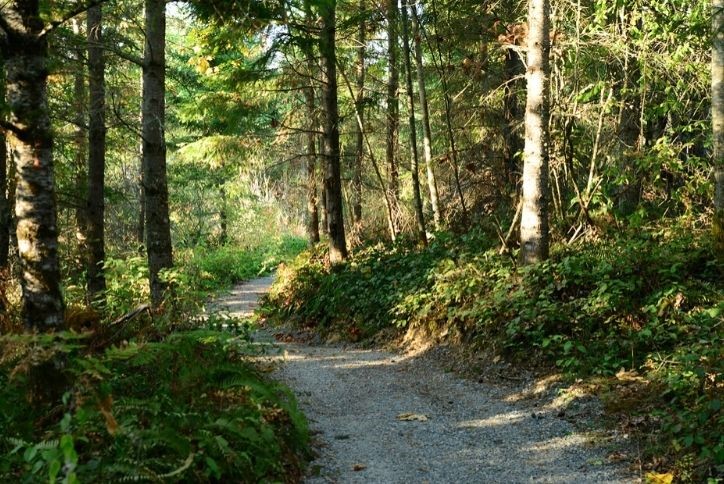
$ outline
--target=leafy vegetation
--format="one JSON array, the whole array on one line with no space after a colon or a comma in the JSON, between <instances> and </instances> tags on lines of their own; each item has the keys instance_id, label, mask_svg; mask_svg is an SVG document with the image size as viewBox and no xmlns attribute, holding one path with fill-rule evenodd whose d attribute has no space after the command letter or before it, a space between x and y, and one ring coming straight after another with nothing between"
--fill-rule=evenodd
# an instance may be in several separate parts
<instances>
[{"instance_id":1,"label":"leafy vegetation","mask_svg":"<svg viewBox=\"0 0 724 484\"><path fill-rule=\"evenodd\" d=\"M222 247L191 252L187 263L165 273L171 288L164 313L123 322L100 321L104 317L127 313L148 300L148 271L144 258L109 259L105 264L108 284L103 312L82 305L82 293L74 286L67 287L66 325L75 330L36 335L7 335L0 339L0 428L4 429L0 445L0 480L30 482L83 482L125 480L219 482L295 481L303 468L307 442L306 422L289 390L267 379L249 359L264 350L250 342L250 323L212 312L201 326L225 330L199 329L195 316L211 295L233 284L274 270L279 263L294 258L307 244L301 239L290 236L271 239L262 247L247 248ZM49 372L63 385L48 395L37 391L38 373L61 361L61 373Z\"/></svg>"},{"instance_id":2,"label":"leafy vegetation","mask_svg":"<svg viewBox=\"0 0 724 484\"><path fill-rule=\"evenodd\" d=\"M722 299L721 266L712 255L711 238L687 226L662 229L654 227L601 240L555 246L550 259L538 265L518 267L514 258L500 257L491 237L480 231L457 236L441 233L424 250L406 242L392 246L378 245L359 250L348 264L330 267L325 264L323 250L305 254L283 272L265 307L269 316L355 339L369 337L390 325L403 330L408 327L447 328L480 351L487 350L519 362L550 362L572 378L599 377L600 382L625 370L640 376L648 386L639 389L647 395L633 395L629 412L651 414L656 432L663 432L665 445L651 451L687 462L695 476L716 474L724 469L723 415L720 407L724 382L724 338L721 326L724 303Z\"/></svg>"},{"instance_id":3,"label":"leafy vegetation","mask_svg":"<svg viewBox=\"0 0 724 484\"><path fill-rule=\"evenodd\" d=\"M0 444L0 479L6 482L87 482L126 480L144 480L172 482L220 482L294 481L299 474L307 438L306 423L288 390L267 380L246 358L260 351L250 344L247 337L206 330L189 330L170 334L155 341L124 342L99 352L93 349L99 336L66 332L49 335L7 337L3 339L0 379L0 426L4 431ZM53 361L59 354L67 364L60 373L68 388L61 394L28 401L28 395L36 395L33 369Z\"/></svg>"}]
</instances>

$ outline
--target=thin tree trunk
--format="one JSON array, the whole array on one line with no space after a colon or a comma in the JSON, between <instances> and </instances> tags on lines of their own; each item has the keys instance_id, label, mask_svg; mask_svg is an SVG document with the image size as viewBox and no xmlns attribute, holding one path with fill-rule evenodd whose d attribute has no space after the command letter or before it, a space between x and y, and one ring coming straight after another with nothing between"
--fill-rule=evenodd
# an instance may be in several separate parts
<instances>
[{"instance_id":1,"label":"thin tree trunk","mask_svg":"<svg viewBox=\"0 0 724 484\"><path fill-rule=\"evenodd\" d=\"M77 64L74 71L73 108L75 116L74 125L74 163L73 170L75 178L75 191L76 195L75 214L77 239L79 243L78 249L82 260L87 265L88 258L87 207L87 171L88 137L86 125L86 114L88 99L85 76L85 63L82 46L80 39L83 34L81 21L75 17L72 21L72 30L78 41L78 45L73 50L74 59Z\"/></svg>"},{"instance_id":2,"label":"thin tree trunk","mask_svg":"<svg viewBox=\"0 0 724 484\"><path fill-rule=\"evenodd\" d=\"M407 10L407 6L403 4L402 13L403 39L404 60L406 72L406 85L409 109L409 125L411 152L411 170L413 185L413 194L417 226L418 238L425 246L427 243L426 230L423 209L423 204L420 190L419 171L419 158L417 146L417 140L414 105L414 96L412 76L412 70L409 37L409 23Z\"/></svg>"},{"instance_id":3,"label":"thin tree trunk","mask_svg":"<svg viewBox=\"0 0 724 484\"><path fill-rule=\"evenodd\" d=\"M142 125L144 174L143 181L145 197L146 239L152 304L157 307L161 304L166 284L160 279L160 271L173 266L169 213L166 167L166 150L164 130L165 120L165 0L145 0L145 40L143 75L143 121Z\"/></svg>"},{"instance_id":4,"label":"thin tree trunk","mask_svg":"<svg viewBox=\"0 0 724 484\"><path fill-rule=\"evenodd\" d=\"M307 196L307 234L310 245L314 245L320 241L319 224L319 216L317 206L317 194L316 169L317 158L316 145L316 135L313 128L317 125L316 121L314 88L310 85L304 89L305 101L310 128L305 135L307 144L306 170Z\"/></svg>"},{"instance_id":5,"label":"thin tree trunk","mask_svg":"<svg viewBox=\"0 0 724 484\"><path fill-rule=\"evenodd\" d=\"M11 218L9 210L8 189L8 154L5 130L0 128L0 272L9 265L10 237ZM4 64L0 58L0 105L5 105L5 75ZM3 121L5 120L3 115Z\"/></svg>"},{"instance_id":6,"label":"thin tree trunk","mask_svg":"<svg viewBox=\"0 0 724 484\"><path fill-rule=\"evenodd\" d=\"M145 232L146 228L145 217L145 192L143 180L145 171L144 164L144 156L143 152L144 146L143 139L141 139L138 147L139 161L138 165L139 169L138 176L138 184L137 188L138 194L138 213L136 231L136 240L142 251L145 246ZM143 99L144 73L142 68L141 73L140 85L141 97L141 104L139 114L139 121L142 126L143 120Z\"/></svg>"},{"instance_id":7,"label":"thin tree trunk","mask_svg":"<svg viewBox=\"0 0 724 484\"><path fill-rule=\"evenodd\" d=\"M389 191L386 186L381 171L374 155L374 151L371 146L369 138L364 128L363 122L359 112L355 111L355 115L357 123L357 128L361 131L365 143L367 147L368 155L383 194L387 215L388 226L393 227L393 210ZM339 72L347 87L350 97L354 97L354 92L349 80L340 65L340 68Z\"/></svg>"},{"instance_id":8,"label":"thin tree trunk","mask_svg":"<svg viewBox=\"0 0 724 484\"><path fill-rule=\"evenodd\" d=\"M336 71L336 0L328 0L320 5L320 15L322 19L322 26L320 38L320 53L323 60L324 68L323 100L325 108L324 133L325 151L325 189L327 193L327 205L330 242L329 250L331 263L343 262L347 257L346 241L343 215L340 158L339 127L338 99Z\"/></svg>"},{"instance_id":9,"label":"thin tree trunk","mask_svg":"<svg viewBox=\"0 0 724 484\"><path fill-rule=\"evenodd\" d=\"M724 30L724 0L713 0L712 5L713 9L712 22L713 39L712 60L712 114L713 136L713 154L715 181L715 188L713 230L716 257L724 261Z\"/></svg>"},{"instance_id":10,"label":"thin tree trunk","mask_svg":"<svg viewBox=\"0 0 724 484\"><path fill-rule=\"evenodd\" d=\"M23 307L21 311L26 328L46 331L60 327L63 322L64 307L60 286L57 221L53 167L52 138L47 98L48 56L47 35L42 35L43 25L38 2L18 2L4 6L1 14L5 20L5 63L7 78L7 98L10 111L10 145L13 152L17 177L16 198L17 238L22 275L21 279Z\"/></svg>"},{"instance_id":11,"label":"thin tree trunk","mask_svg":"<svg viewBox=\"0 0 724 484\"><path fill-rule=\"evenodd\" d=\"M352 204L353 224L355 231L359 231L362 221L362 171L364 156L364 96L365 74L366 32L367 25L364 14L365 10L365 0L360 0L359 5L360 14L361 18L359 26L357 41L357 91L355 101L356 113L359 118L359 122L355 134L356 143L355 160L352 182Z\"/></svg>"},{"instance_id":12,"label":"thin tree trunk","mask_svg":"<svg viewBox=\"0 0 724 484\"><path fill-rule=\"evenodd\" d=\"M88 240L88 291L90 299L98 299L106 289L106 284L103 268L105 257L104 240L104 217L105 211L104 194L106 130L105 121L105 65L102 38L102 7L98 5L90 8L87 15L89 92L89 133L87 226Z\"/></svg>"},{"instance_id":13,"label":"thin tree trunk","mask_svg":"<svg viewBox=\"0 0 724 484\"><path fill-rule=\"evenodd\" d=\"M394 215L390 229L392 238L394 241L399 231L400 210L399 205L399 171L396 157L397 153L399 130L399 64L398 25L399 19L398 0L387 0L388 42L388 65L386 139L386 157L389 173L389 186Z\"/></svg>"},{"instance_id":14,"label":"thin tree trunk","mask_svg":"<svg viewBox=\"0 0 724 484\"><path fill-rule=\"evenodd\" d=\"M550 19L549 21L550 5L549 0L530 0L528 16L529 27L527 53L527 100L525 122L526 133L524 159L523 182L523 205L521 219L521 264L530 264L547 259L549 248L548 219L549 99L548 87L549 83Z\"/></svg>"},{"instance_id":15,"label":"thin tree trunk","mask_svg":"<svg viewBox=\"0 0 724 484\"><path fill-rule=\"evenodd\" d=\"M430 196L430 201L433 214L433 219L436 230L442 230L442 211L440 205L438 188L433 166L432 155L432 135L430 122L424 71L421 41L421 34L414 4L409 2L409 7L412 20L414 47L421 112L423 131L423 152L425 160L428 188Z\"/></svg>"}]
</instances>

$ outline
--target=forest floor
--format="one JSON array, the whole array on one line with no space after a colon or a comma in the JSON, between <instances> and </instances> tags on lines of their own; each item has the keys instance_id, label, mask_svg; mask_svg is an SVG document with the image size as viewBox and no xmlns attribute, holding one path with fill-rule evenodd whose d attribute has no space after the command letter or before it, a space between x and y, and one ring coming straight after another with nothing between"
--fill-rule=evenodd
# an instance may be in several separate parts
<instances>
[{"instance_id":1,"label":"forest floor","mask_svg":"<svg viewBox=\"0 0 724 484\"><path fill-rule=\"evenodd\" d=\"M294 390L314 436L317 458L311 463L307 482L381 483L532 482L570 483L639 482L639 478L630 471L617 440L606 434L581 430L581 420L588 422L597 411L595 401L584 402L579 406L562 405L553 392L531 398L530 382L491 383L466 379L443 369L443 362L432 354L418 355L324 344L306 334L287 329L267 328L257 332L257 341L276 345L280 350L267 352L277 364L274 375ZM243 283L216 302L235 316L247 316L255 309L257 299L272 285L273 276Z\"/></svg>"}]
</instances>

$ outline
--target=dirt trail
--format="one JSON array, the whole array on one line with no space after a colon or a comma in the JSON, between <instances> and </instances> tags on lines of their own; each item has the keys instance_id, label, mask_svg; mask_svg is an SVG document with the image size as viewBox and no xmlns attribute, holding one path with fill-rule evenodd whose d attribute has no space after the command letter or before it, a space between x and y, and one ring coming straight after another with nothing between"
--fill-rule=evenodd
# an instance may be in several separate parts
<instances>
[{"instance_id":1,"label":"dirt trail","mask_svg":"<svg viewBox=\"0 0 724 484\"><path fill-rule=\"evenodd\" d=\"M282 361L275 375L295 391L319 443L319 456L311 465L309 483L337 482L344 483L507 483L530 482L571 483L638 482L623 465L611 463L603 449L591 447L586 436L576 432L555 408L534 407L529 403L511 401L512 390L465 380L442 370L430 358L417 358L375 350L363 350L292 343L278 343L283 350L277 358ZM230 296L221 301L225 305L251 311L255 298L271 283L270 277L241 286ZM267 341L271 335L261 332L259 338Z\"/></svg>"}]
</instances>

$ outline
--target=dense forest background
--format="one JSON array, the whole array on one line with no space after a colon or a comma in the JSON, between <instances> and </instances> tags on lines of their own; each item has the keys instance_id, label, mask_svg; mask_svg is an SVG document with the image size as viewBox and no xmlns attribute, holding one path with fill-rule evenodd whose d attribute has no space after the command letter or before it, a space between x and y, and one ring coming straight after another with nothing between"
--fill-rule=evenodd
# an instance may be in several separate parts
<instances>
[{"instance_id":1,"label":"dense forest background","mask_svg":"<svg viewBox=\"0 0 724 484\"><path fill-rule=\"evenodd\" d=\"M722 255L724 251L724 43L722 2L694 0L368 1L315 0L167 2L159 0L60 1L17 0L0 5L0 127L0 255L1 409L0 477L27 475L92 479L134 476L169 479L272 478L298 476L306 439L304 423L289 395L270 384L247 362L250 324L207 311L208 295L283 264L265 315L360 341L387 329L422 330L434 338L451 339L497 362L499 357L557 368L570 377L600 378L594 385L617 403L611 411L647 415L636 426L649 442L645 465L685 481L721 474L724 463L722 396ZM186 390L200 383L216 394L216 402L194 401ZM253 436L217 419L256 421ZM143 418L127 410L145 399ZM248 406L231 405L245 391ZM183 428L182 437L168 435L167 428ZM157 450L135 455L139 446Z\"/></svg>"}]
</instances>

